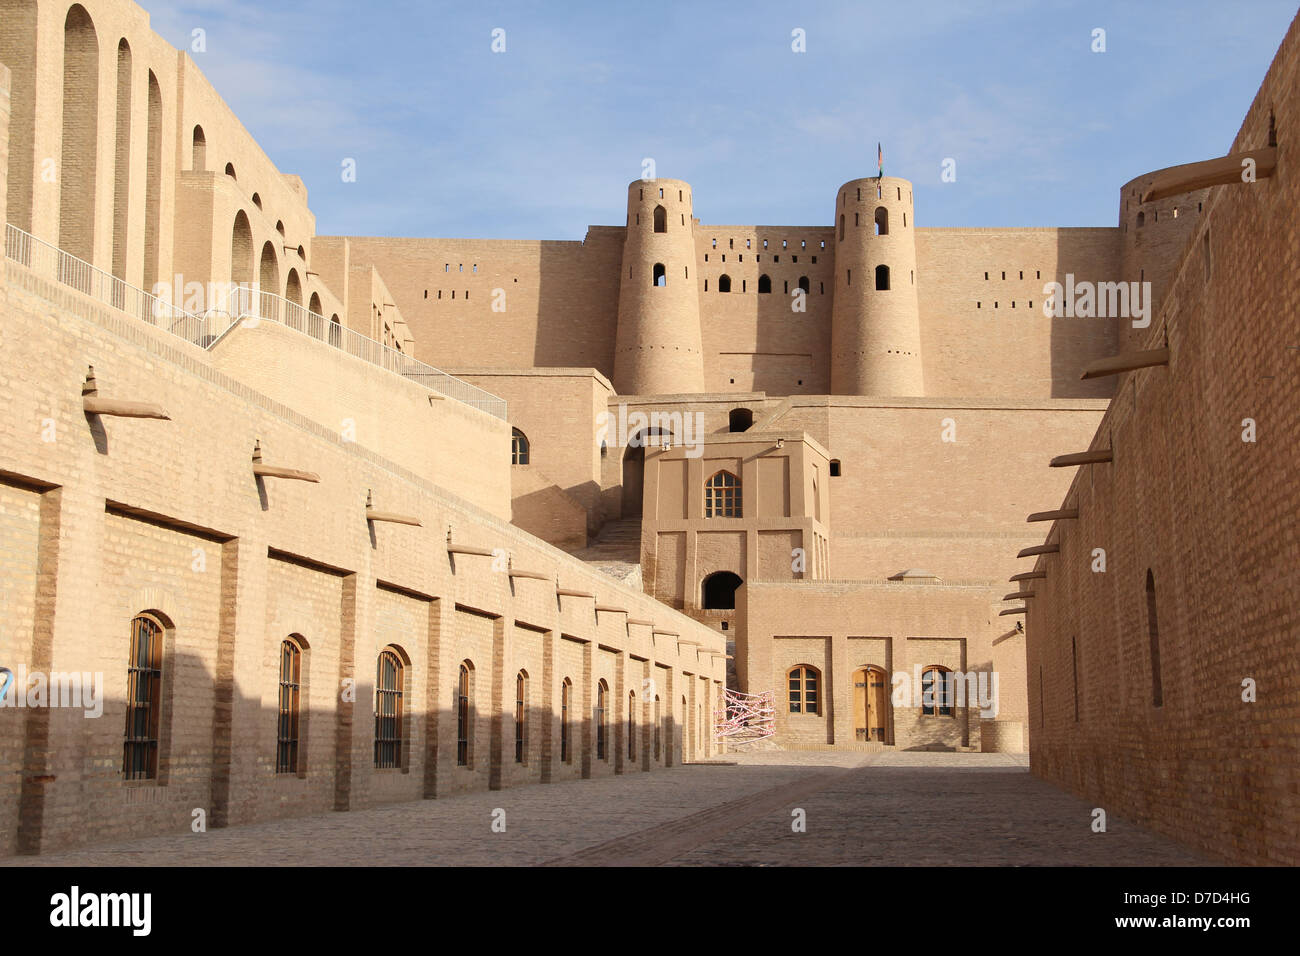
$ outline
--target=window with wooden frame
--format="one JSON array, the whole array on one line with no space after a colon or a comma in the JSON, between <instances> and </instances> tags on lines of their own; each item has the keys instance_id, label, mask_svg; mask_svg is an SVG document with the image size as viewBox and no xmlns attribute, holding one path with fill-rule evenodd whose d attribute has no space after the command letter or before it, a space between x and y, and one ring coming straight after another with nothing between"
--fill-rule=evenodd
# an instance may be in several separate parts
<instances>
[{"instance_id":1,"label":"window with wooden frame","mask_svg":"<svg viewBox=\"0 0 1300 956\"><path fill-rule=\"evenodd\" d=\"M301 672L302 651L297 642L291 638L281 641L280 656L277 733L276 773L297 774L298 764L300 716Z\"/></svg>"},{"instance_id":2,"label":"window with wooden frame","mask_svg":"<svg viewBox=\"0 0 1300 956\"><path fill-rule=\"evenodd\" d=\"M955 675L950 669L935 665L925 669L922 673L921 694L921 715L926 716L936 716L951 717L956 715Z\"/></svg>"},{"instance_id":3,"label":"window with wooden frame","mask_svg":"<svg viewBox=\"0 0 1300 956\"><path fill-rule=\"evenodd\" d=\"M124 740L123 773L126 780L156 779L159 759L159 734L161 710L161 671L164 628L160 621L150 615L140 615L132 619L129 650L126 719Z\"/></svg>"},{"instance_id":4,"label":"window with wooden frame","mask_svg":"<svg viewBox=\"0 0 1300 956\"><path fill-rule=\"evenodd\" d=\"M375 769L392 769L401 767L402 755L403 690L404 668L403 662L395 650L390 648L382 651L378 658L377 667L375 706Z\"/></svg>"},{"instance_id":5,"label":"window with wooden frame","mask_svg":"<svg viewBox=\"0 0 1300 956\"><path fill-rule=\"evenodd\" d=\"M636 703L635 692L629 692L627 726L627 756L629 760L635 760L635 731L636 727L635 714Z\"/></svg>"},{"instance_id":6,"label":"window with wooden frame","mask_svg":"<svg viewBox=\"0 0 1300 956\"><path fill-rule=\"evenodd\" d=\"M790 713L820 715L820 671L810 665L798 665L787 672L788 703Z\"/></svg>"},{"instance_id":7,"label":"window with wooden frame","mask_svg":"<svg viewBox=\"0 0 1300 956\"><path fill-rule=\"evenodd\" d=\"M472 664L468 661L463 661L459 669L456 705L457 721L457 765L470 767L470 705L472 686Z\"/></svg>"},{"instance_id":8,"label":"window with wooden frame","mask_svg":"<svg viewBox=\"0 0 1300 956\"><path fill-rule=\"evenodd\" d=\"M656 695L654 699L654 720L653 743L653 755L655 760L658 761L661 755L661 717L660 698Z\"/></svg>"},{"instance_id":9,"label":"window with wooden frame","mask_svg":"<svg viewBox=\"0 0 1300 956\"><path fill-rule=\"evenodd\" d=\"M608 688L606 682L602 679L598 681L595 713L596 729L596 758L602 760L606 759L606 738L607 734L606 721L606 696Z\"/></svg>"},{"instance_id":10,"label":"window with wooden frame","mask_svg":"<svg viewBox=\"0 0 1300 956\"><path fill-rule=\"evenodd\" d=\"M569 715L572 684L570 679L566 677L563 681L561 689L560 750L560 761L568 764L571 760L570 733L570 726Z\"/></svg>"},{"instance_id":11,"label":"window with wooden frame","mask_svg":"<svg viewBox=\"0 0 1300 956\"><path fill-rule=\"evenodd\" d=\"M528 465L530 461L530 442L524 433L517 428L512 428L512 465Z\"/></svg>"},{"instance_id":12,"label":"window with wooden frame","mask_svg":"<svg viewBox=\"0 0 1300 956\"><path fill-rule=\"evenodd\" d=\"M522 670L517 674L516 683L515 722L515 762L521 764L526 763L526 732L527 673Z\"/></svg>"},{"instance_id":13,"label":"window with wooden frame","mask_svg":"<svg viewBox=\"0 0 1300 956\"><path fill-rule=\"evenodd\" d=\"M723 469L710 477L705 484L705 518L722 517L742 518L742 492L740 479L734 474Z\"/></svg>"}]
</instances>

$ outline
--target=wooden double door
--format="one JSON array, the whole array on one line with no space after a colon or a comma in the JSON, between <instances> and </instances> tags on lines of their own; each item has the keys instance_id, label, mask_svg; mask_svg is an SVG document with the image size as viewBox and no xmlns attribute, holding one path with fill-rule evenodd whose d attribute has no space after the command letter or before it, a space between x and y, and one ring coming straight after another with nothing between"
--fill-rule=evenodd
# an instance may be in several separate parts
<instances>
[{"instance_id":1,"label":"wooden double door","mask_svg":"<svg viewBox=\"0 0 1300 956\"><path fill-rule=\"evenodd\" d=\"M888 743L889 694L885 671L880 667L869 666L858 669L853 675L855 740Z\"/></svg>"}]
</instances>

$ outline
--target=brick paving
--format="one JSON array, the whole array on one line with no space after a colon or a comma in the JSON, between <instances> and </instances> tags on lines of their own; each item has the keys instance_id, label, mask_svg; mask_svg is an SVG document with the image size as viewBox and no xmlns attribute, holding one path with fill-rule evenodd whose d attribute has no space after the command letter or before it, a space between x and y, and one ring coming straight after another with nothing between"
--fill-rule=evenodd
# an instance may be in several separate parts
<instances>
[{"instance_id":1,"label":"brick paving","mask_svg":"<svg viewBox=\"0 0 1300 956\"><path fill-rule=\"evenodd\" d=\"M461 865L482 866L533 865L1205 865L1213 862L1167 839L1111 816L1106 834L1091 832L1092 806L1029 775L1024 755L957 753L796 751L746 754L646 774L533 786L213 830L203 834L186 833L2 861L7 865ZM805 810L807 832L792 832L792 809ZM492 832L493 810L505 810L506 832Z\"/></svg>"}]
</instances>

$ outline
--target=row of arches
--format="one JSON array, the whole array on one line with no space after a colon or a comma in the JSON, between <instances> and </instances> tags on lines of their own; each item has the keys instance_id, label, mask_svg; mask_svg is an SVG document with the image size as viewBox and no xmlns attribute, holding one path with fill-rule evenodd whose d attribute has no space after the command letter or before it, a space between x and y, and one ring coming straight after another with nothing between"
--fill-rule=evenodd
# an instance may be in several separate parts
<instances>
[{"instance_id":1,"label":"row of arches","mask_svg":"<svg viewBox=\"0 0 1300 956\"><path fill-rule=\"evenodd\" d=\"M254 254L254 243L250 219L242 209L235 216L231 231L230 282L232 287L248 287L256 283L261 291L281 295L296 306L304 306L317 315L323 315L323 303L317 291L312 293L309 300L304 302L304 283L296 267L290 267L282 287L280 280L280 262L275 243L270 240L264 241L256 258ZM331 328L331 341L336 345L339 337L336 330ZM338 315L334 314L331 319L332 326L340 323Z\"/></svg>"}]
</instances>

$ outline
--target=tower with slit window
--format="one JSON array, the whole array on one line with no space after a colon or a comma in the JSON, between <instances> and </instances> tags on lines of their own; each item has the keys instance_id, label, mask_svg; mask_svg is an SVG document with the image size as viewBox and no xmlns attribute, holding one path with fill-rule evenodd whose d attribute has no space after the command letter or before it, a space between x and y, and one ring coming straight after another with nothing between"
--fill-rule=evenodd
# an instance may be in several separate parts
<instances>
[{"instance_id":1,"label":"tower with slit window","mask_svg":"<svg viewBox=\"0 0 1300 956\"><path fill-rule=\"evenodd\" d=\"M924 396L917 286L912 187L910 181L892 177L855 179L839 187L835 207L835 275L831 322L831 391L836 395Z\"/></svg>"},{"instance_id":2,"label":"tower with slit window","mask_svg":"<svg viewBox=\"0 0 1300 956\"><path fill-rule=\"evenodd\" d=\"M670 179L636 180L628 186L628 214L622 261L613 385L620 394L670 394L703 392L705 388L700 320L699 277L694 275L695 249L691 186L686 182Z\"/></svg>"}]
</instances>

